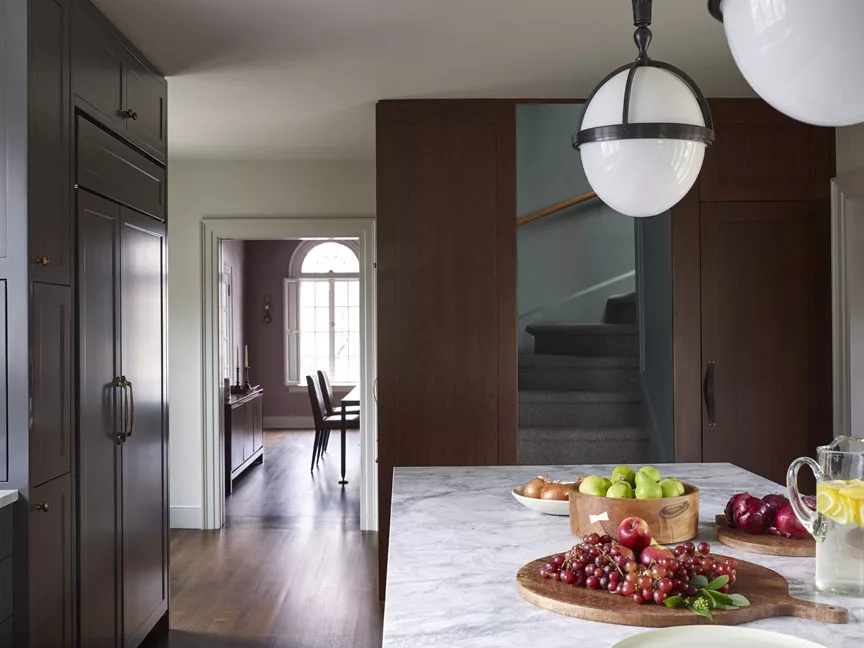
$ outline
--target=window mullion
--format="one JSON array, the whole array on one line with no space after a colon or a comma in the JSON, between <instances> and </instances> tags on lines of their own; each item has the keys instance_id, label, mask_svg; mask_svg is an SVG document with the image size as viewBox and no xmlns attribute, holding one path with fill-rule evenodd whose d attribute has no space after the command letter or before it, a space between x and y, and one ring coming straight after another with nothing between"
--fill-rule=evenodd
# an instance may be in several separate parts
<instances>
[{"instance_id":1,"label":"window mullion","mask_svg":"<svg viewBox=\"0 0 864 648\"><path fill-rule=\"evenodd\" d=\"M330 364L329 373L336 381L335 370L335 282L333 278L329 279L330 286L329 297L330 350L329 354Z\"/></svg>"}]
</instances>

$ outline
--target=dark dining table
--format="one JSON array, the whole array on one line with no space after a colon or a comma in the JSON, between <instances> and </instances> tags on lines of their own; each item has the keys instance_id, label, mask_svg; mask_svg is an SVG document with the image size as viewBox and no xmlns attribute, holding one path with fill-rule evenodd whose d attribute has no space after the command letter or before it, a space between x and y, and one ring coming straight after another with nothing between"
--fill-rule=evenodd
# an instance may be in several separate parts
<instances>
[{"instance_id":1,"label":"dark dining table","mask_svg":"<svg viewBox=\"0 0 864 648\"><path fill-rule=\"evenodd\" d=\"M346 408L350 406L360 406L360 385L358 384L346 395L341 399L340 403L342 416L341 421L341 475L342 479L339 483L343 486L349 482L345 479L346 467Z\"/></svg>"}]
</instances>

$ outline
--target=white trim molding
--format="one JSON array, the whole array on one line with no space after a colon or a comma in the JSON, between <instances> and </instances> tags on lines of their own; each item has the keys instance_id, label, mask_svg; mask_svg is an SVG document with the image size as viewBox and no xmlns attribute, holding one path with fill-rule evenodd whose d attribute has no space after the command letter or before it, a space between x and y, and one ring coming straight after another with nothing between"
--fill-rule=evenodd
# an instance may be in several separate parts
<instances>
[{"instance_id":1,"label":"white trim molding","mask_svg":"<svg viewBox=\"0 0 864 648\"><path fill-rule=\"evenodd\" d=\"M203 529L217 529L222 527L224 496L224 473L219 420L222 402L221 385L218 374L219 343L218 332L218 310L220 259L220 243L221 239L273 240L320 238L352 238L358 240L360 267L361 403L360 530L378 530L377 437L377 411L373 391L377 373L375 259L375 220L367 217L323 218L227 218L203 218L201 224L202 248L202 379L203 385L202 408L203 432Z\"/></svg>"},{"instance_id":2,"label":"white trim molding","mask_svg":"<svg viewBox=\"0 0 864 648\"><path fill-rule=\"evenodd\" d=\"M202 508L199 506L180 506L170 505L170 529L202 529Z\"/></svg>"},{"instance_id":3,"label":"white trim molding","mask_svg":"<svg viewBox=\"0 0 864 648\"><path fill-rule=\"evenodd\" d=\"M864 171L832 180L832 291L833 355L834 435L861 436L864 429L864 360Z\"/></svg>"}]
</instances>

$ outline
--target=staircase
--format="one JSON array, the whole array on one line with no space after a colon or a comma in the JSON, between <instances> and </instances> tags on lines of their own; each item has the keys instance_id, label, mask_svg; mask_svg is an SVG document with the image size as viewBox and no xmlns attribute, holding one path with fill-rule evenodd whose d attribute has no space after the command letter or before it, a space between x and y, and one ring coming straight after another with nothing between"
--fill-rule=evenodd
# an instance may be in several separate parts
<instances>
[{"instance_id":1,"label":"staircase","mask_svg":"<svg viewBox=\"0 0 864 648\"><path fill-rule=\"evenodd\" d=\"M642 463L647 457L649 437L641 426L642 414L636 298L635 293L611 297L607 302L603 324L531 324L525 329L534 339L534 353L519 354L519 460L521 464Z\"/></svg>"}]
</instances>

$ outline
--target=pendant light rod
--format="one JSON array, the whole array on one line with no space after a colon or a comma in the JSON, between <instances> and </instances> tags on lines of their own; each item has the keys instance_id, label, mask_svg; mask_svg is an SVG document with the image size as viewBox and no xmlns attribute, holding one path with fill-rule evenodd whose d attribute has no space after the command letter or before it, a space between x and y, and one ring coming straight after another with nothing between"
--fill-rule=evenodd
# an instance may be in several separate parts
<instances>
[{"instance_id":1,"label":"pendant light rod","mask_svg":"<svg viewBox=\"0 0 864 648\"><path fill-rule=\"evenodd\" d=\"M652 19L652 0L633 0L632 2L633 6L634 26L639 27L647 27L651 25Z\"/></svg>"}]
</instances>

